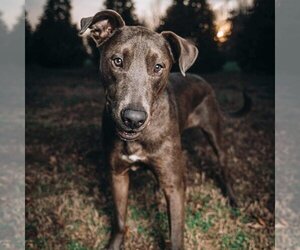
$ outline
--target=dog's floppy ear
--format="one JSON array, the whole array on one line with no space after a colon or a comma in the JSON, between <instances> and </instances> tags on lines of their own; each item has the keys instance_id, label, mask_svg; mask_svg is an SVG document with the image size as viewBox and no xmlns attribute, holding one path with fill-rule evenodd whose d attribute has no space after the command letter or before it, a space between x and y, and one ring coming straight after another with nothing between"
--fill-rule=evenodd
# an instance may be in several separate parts
<instances>
[{"instance_id":1,"label":"dog's floppy ear","mask_svg":"<svg viewBox=\"0 0 300 250\"><path fill-rule=\"evenodd\" d=\"M97 13L92 17L82 18L81 21L81 28L79 34L82 35L88 30L86 29L91 29L91 36L95 42L97 46L98 47L103 44L106 40L112 36L115 30L124 26L125 26L125 23L121 16L116 12L112 10L105 10Z\"/></svg>"},{"instance_id":2,"label":"dog's floppy ear","mask_svg":"<svg viewBox=\"0 0 300 250\"><path fill-rule=\"evenodd\" d=\"M160 34L168 41L168 42L170 46L172 54L175 60L178 60L180 70L183 76L185 76L185 72L193 65L198 55L198 50L196 46L195 46L189 41L181 37L170 31L165 31Z\"/></svg>"}]
</instances>

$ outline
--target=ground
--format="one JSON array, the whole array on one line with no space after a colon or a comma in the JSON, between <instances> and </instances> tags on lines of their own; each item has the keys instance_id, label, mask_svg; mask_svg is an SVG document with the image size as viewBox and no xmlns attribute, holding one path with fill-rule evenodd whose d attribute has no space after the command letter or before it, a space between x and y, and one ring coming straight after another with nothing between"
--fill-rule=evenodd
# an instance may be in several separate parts
<instances>
[{"instance_id":1,"label":"ground","mask_svg":"<svg viewBox=\"0 0 300 250\"><path fill-rule=\"evenodd\" d=\"M111 230L111 221L113 209L111 194L103 162L101 138L101 116L104 103L104 94L96 70L52 70L32 67L27 71L26 80L26 249L62 249L75 250L102 249L107 244ZM217 169L216 157L200 131L194 129L185 132L182 139L187 162L186 177L187 183L186 196L185 245L187 250L242 249L274 249L274 80L271 76L225 72L203 76L211 83L217 94L220 105L224 110L236 110L242 103L241 89L243 85L253 100L253 109L248 115L240 119L225 119L224 134L230 161L230 173L239 202L239 209L231 208L221 192L215 177ZM131 182L127 225L125 239L125 248L134 250L168 248L169 243L165 201L161 193L156 187L155 181L149 172L141 170L131 174Z\"/></svg>"}]
</instances>

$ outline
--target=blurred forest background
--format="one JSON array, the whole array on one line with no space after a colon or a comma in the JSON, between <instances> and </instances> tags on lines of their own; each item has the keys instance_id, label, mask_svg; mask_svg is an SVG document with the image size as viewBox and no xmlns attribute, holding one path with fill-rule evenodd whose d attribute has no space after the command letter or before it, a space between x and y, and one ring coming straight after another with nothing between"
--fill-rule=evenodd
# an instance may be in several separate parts
<instances>
[{"instance_id":1,"label":"blurred forest background","mask_svg":"<svg viewBox=\"0 0 300 250\"><path fill-rule=\"evenodd\" d=\"M200 54L192 70L196 72L212 72L221 70L226 64L232 67L237 67L244 71L251 72L261 72L274 73L274 65L275 13L274 0L254 0L250 6L241 0L238 8L231 12L226 23L228 27L226 31L217 29L216 16L207 0L174 0L162 17L157 16L154 9L153 14L157 26L153 28L157 31L171 30L183 37L193 40L199 48ZM99 55L92 42L78 37L78 27L71 20L71 12L72 4L71 0L48 0L44 7L44 11L35 30L26 18L26 63L55 68L62 67L76 67L93 64L97 66ZM146 20L139 20L136 14L134 0L105 0L103 7L116 10L122 15L127 25L147 25ZM6 38L7 31L4 25L0 23L1 37ZM10 36L18 34L16 25ZM7 44L10 44L9 39L5 39Z\"/></svg>"}]
</instances>

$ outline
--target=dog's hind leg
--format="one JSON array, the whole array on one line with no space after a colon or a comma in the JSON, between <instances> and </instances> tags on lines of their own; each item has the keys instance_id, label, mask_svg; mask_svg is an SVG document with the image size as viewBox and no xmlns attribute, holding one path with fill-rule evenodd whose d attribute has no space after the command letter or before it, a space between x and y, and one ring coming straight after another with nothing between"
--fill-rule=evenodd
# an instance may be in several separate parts
<instances>
[{"instance_id":1,"label":"dog's hind leg","mask_svg":"<svg viewBox=\"0 0 300 250\"><path fill-rule=\"evenodd\" d=\"M201 127L209 142L212 146L218 158L219 163L220 167L220 180L222 188L226 195L228 196L230 204L233 206L237 206L236 200L229 176L229 172L226 152L223 141L222 129L221 127L223 118L219 109L215 96L209 95L198 105L188 118L188 127L192 127L197 126Z\"/></svg>"}]
</instances>

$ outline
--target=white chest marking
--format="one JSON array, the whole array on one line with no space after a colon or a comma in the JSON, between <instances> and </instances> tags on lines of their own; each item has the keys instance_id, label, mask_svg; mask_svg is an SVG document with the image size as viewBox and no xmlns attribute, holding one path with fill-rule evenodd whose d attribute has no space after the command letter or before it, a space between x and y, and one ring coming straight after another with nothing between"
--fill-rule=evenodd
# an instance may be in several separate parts
<instances>
[{"instance_id":1,"label":"white chest marking","mask_svg":"<svg viewBox=\"0 0 300 250\"><path fill-rule=\"evenodd\" d=\"M134 155L128 155L130 156L124 155L123 154L121 158L126 161L135 162L144 160L145 159L137 155L133 154Z\"/></svg>"},{"instance_id":2,"label":"white chest marking","mask_svg":"<svg viewBox=\"0 0 300 250\"><path fill-rule=\"evenodd\" d=\"M134 155L129 155L128 157L131 161L135 162L136 161L142 160L142 158L138 156L133 154Z\"/></svg>"}]
</instances>

